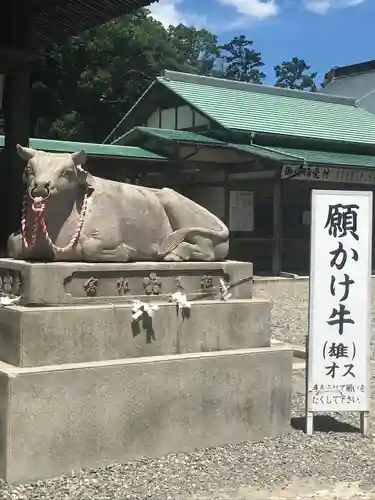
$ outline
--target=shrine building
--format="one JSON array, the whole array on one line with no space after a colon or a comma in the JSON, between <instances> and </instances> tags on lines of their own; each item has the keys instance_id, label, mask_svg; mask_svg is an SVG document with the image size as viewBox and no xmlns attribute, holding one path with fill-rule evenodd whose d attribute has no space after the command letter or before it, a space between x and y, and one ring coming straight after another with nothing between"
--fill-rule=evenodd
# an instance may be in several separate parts
<instances>
[{"instance_id":1,"label":"shrine building","mask_svg":"<svg viewBox=\"0 0 375 500\"><path fill-rule=\"evenodd\" d=\"M271 272L277 276L281 271L304 273L309 271L310 199L311 189L375 190L375 115L361 108L353 98L279 88L169 71L165 71L163 75L156 79L106 139L106 143L140 147L169 159L169 165L158 175L153 171L143 182L156 186L169 185L216 213L230 228L230 259L253 261L255 272Z\"/></svg>"}]
</instances>

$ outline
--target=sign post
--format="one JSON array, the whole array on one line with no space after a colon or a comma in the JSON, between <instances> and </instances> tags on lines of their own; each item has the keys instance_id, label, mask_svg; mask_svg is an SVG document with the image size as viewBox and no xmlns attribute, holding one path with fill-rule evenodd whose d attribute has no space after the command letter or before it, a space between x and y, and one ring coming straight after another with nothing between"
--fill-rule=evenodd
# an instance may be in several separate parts
<instances>
[{"instance_id":1,"label":"sign post","mask_svg":"<svg viewBox=\"0 0 375 500\"><path fill-rule=\"evenodd\" d=\"M361 412L361 430L364 435L368 433L370 402L370 378L369 371L371 312L372 211L372 192L312 190L309 304L309 330L307 351L306 424L306 434L312 434L314 414L320 412Z\"/></svg>"}]
</instances>

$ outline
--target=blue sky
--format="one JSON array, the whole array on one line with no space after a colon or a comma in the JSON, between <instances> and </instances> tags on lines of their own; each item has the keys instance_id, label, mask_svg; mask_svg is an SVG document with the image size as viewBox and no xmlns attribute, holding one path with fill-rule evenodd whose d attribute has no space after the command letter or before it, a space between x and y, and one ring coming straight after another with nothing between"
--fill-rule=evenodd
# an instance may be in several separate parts
<instances>
[{"instance_id":1,"label":"blue sky","mask_svg":"<svg viewBox=\"0 0 375 500\"><path fill-rule=\"evenodd\" d=\"M375 59L375 50L372 50L373 44L372 32L375 16L375 0L199 0L160 0L151 6L152 14L166 26L181 23L210 30L217 34L221 43L228 41L234 36L242 34L254 41L254 48L262 53L267 75L267 83L273 83L274 79L273 65L285 60L289 60L295 56L306 60L313 70L319 72L318 83L322 82L325 72L334 66L341 66Z\"/></svg>"}]
</instances>

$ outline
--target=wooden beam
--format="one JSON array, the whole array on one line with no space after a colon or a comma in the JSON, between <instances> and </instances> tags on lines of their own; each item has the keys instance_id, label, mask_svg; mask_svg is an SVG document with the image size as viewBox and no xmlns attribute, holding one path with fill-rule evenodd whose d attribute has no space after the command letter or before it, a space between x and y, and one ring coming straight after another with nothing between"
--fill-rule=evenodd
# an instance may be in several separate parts
<instances>
[{"instance_id":1,"label":"wooden beam","mask_svg":"<svg viewBox=\"0 0 375 500\"><path fill-rule=\"evenodd\" d=\"M273 255L272 270L274 276L278 276L282 269L282 191L281 168L278 168L273 183Z\"/></svg>"},{"instance_id":2,"label":"wooden beam","mask_svg":"<svg viewBox=\"0 0 375 500\"><path fill-rule=\"evenodd\" d=\"M38 59L43 55L34 52L16 49L14 48L0 48L0 73L4 74L11 73L18 70L26 65L31 65Z\"/></svg>"}]
</instances>

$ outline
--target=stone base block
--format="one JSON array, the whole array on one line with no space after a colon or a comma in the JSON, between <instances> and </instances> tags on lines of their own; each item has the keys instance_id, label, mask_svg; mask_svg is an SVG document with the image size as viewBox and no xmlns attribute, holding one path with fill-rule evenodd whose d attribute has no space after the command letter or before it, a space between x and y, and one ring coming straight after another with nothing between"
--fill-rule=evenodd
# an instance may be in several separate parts
<instances>
[{"instance_id":1,"label":"stone base block","mask_svg":"<svg viewBox=\"0 0 375 500\"><path fill-rule=\"evenodd\" d=\"M251 263L227 261L219 262L152 262L118 263L59 262L43 263L21 261L10 259L0 259L0 290L8 294L22 295L22 305L90 304L108 302L127 302L134 299L143 300L154 299L166 300L170 294L179 291L194 299L220 299L220 278L230 285L233 298L252 298L253 268Z\"/></svg>"},{"instance_id":2,"label":"stone base block","mask_svg":"<svg viewBox=\"0 0 375 500\"><path fill-rule=\"evenodd\" d=\"M35 307L13 306L0 309L0 360L13 365L23 367L67 363L99 361L131 357L139 357L220 350L261 347L270 346L270 302L256 299L237 299L228 301L199 301L192 303L189 317L184 318L173 303L160 303L159 308L154 314L152 320L146 315L137 323L132 322L132 306L128 304L106 304L53 307Z\"/></svg>"},{"instance_id":3,"label":"stone base block","mask_svg":"<svg viewBox=\"0 0 375 500\"><path fill-rule=\"evenodd\" d=\"M90 468L147 457L161 456L168 453L189 452L197 448L212 447L278 435L288 430L291 416L292 352L282 347L269 348L131 359L100 363L91 363L33 368L17 368L0 362L0 475L10 483L18 483L53 477L81 468Z\"/></svg>"}]
</instances>

